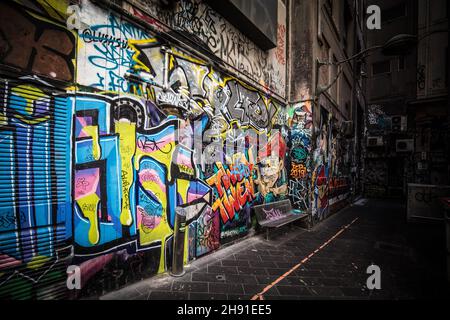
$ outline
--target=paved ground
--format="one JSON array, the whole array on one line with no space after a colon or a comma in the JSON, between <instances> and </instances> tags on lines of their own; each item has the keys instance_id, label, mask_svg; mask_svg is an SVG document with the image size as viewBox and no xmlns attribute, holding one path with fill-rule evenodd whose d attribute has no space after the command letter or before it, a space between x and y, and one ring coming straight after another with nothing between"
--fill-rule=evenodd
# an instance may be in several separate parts
<instances>
[{"instance_id":1,"label":"paved ground","mask_svg":"<svg viewBox=\"0 0 450 320\"><path fill-rule=\"evenodd\" d=\"M353 205L333 215L310 231L294 226L288 227L267 242L262 235L254 236L195 261L186 268L187 273L181 279L162 274L100 297L105 299L249 299L312 253L319 247L357 217L358 219L297 269L269 289L262 297L267 300L274 299L392 299L433 298L448 299L450 295L445 273L445 262L446 256L444 226L407 224L406 219L405 207L394 201L378 200L361 200ZM381 268L381 290L369 290L366 286L366 269L372 262Z\"/></svg>"}]
</instances>

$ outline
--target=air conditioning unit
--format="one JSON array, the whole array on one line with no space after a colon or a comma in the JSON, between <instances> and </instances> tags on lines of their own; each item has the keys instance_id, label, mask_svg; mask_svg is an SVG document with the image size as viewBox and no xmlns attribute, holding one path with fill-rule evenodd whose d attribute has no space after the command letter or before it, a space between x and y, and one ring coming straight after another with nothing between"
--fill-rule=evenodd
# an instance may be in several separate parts
<instances>
[{"instance_id":1,"label":"air conditioning unit","mask_svg":"<svg viewBox=\"0 0 450 320\"><path fill-rule=\"evenodd\" d=\"M397 132L402 132L407 130L407 117L405 116L395 115L397 116L391 116L392 127L392 131Z\"/></svg>"},{"instance_id":2,"label":"air conditioning unit","mask_svg":"<svg viewBox=\"0 0 450 320\"><path fill-rule=\"evenodd\" d=\"M410 152L414 151L414 139L399 139L397 140L396 141L396 151L399 152Z\"/></svg>"},{"instance_id":3,"label":"air conditioning unit","mask_svg":"<svg viewBox=\"0 0 450 320\"><path fill-rule=\"evenodd\" d=\"M367 139L367 145L368 147L372 147L383 146L383 137L381 136L369 136Z\"/></svg>"}]
</instances>

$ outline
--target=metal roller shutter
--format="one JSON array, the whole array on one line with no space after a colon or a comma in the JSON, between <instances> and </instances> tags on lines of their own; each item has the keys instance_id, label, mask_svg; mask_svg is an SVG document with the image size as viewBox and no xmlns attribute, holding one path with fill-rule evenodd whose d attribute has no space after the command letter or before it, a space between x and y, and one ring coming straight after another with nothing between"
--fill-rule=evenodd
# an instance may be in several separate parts
<instances>
[{"instance_id":1,"label":"metal roller shutter","mask_svg":"<svg viewBox=\"0 0 450 320\"><path fill-rule=\"evenodd\" d=\"M71 247L66 245L66 240L72 233L66 231L66 215L70 215L70 110L64 93L52 88L29 82L0 79L0 299L36 299L63 298L66 292L66 271L65 260L71 256Z\"/></svg>"}]
</instances>

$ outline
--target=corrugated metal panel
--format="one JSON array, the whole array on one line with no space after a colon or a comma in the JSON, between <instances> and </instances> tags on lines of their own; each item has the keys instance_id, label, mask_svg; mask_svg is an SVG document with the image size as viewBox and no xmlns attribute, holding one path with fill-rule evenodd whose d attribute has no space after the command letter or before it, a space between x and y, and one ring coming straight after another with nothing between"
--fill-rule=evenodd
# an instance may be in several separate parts
<instances>
[{"instance_id":1,"label":"corrugated metal panel","mask_svg":"<svg viewBox=\"0 0 450 320\"><path fill-rule=\"evenodd\" d=\"M0 298L23 299L31 298L36 299L61 298L66 294L66 272L65 259L71 250L67 250L65 241L70 232L66 232L66 217L70 212L70 112L65 95L55 89L30 83L0 79Z\"/></svg>"}]
</instances>

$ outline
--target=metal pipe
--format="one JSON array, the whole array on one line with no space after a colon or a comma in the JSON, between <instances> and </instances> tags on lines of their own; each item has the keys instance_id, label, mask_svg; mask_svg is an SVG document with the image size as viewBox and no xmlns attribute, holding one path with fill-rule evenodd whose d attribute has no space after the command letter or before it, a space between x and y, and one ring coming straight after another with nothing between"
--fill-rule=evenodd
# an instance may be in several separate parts
<instances>
[{"instance_id":1,"label":"metal pipe","mask_svg":"<svg viewBox=\"0 0 450 320\"><path fill-rule=\"evenodd\" d=\"M173 240L172 264L170 273L172 276L179 277L183 276L185 273L183 266L184 262L184 247L185 243L186 223L186 211L183 207L178 207L174 210L176 211L175 220Z\"/></svg>"},{"instance_id":2,"label":"metal pipe","mask_svg":"<svg viewBox=\"0 0 450 320\"><path fill-rule=\"evenodd\" d=\"M164 46L162 46L161 49L164 53L163 79L163 90L166 91L167 91L168 87L169 67L169 50Z\"/></svg>"}]
</instances>

